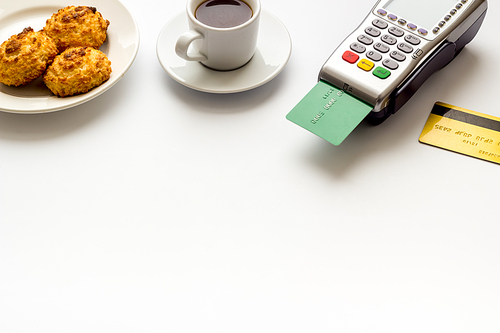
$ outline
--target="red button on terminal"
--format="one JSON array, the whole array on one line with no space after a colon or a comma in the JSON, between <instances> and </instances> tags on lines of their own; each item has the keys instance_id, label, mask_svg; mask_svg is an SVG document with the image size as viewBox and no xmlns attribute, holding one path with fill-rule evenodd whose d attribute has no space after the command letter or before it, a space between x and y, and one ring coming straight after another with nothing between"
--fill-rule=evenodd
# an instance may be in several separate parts
<instances>
[{"instance_id":1,"label":"red button on terminal","mask_svg":"<svg viewBox=\"0 0 500 333\"><path fill-rule=\"evenodd\" d=\"M350 51L347 51L343 54L342 59L352 64L354 64L359 58L360 57L356 54Z\"/></svg>"}]
</instances>

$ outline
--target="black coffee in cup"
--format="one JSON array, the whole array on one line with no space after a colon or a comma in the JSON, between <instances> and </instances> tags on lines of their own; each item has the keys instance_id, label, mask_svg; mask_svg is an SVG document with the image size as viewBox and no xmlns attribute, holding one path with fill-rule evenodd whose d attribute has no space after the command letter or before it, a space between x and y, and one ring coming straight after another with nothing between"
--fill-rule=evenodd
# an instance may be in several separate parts
<instances>
[{"instance_id":1,"label":"black coffee in cup","mask_svg":"<svg viewBox=\"0 0 500 333\"><path fill-rule=\"evenodd\" d=\"M238 26L248 21L252 17L253 12L250 6L242 0L207 0L200 5L196 10L195 15L197 20L209 26L217 28L230 28Z\"/></svg>"}]
</instances>

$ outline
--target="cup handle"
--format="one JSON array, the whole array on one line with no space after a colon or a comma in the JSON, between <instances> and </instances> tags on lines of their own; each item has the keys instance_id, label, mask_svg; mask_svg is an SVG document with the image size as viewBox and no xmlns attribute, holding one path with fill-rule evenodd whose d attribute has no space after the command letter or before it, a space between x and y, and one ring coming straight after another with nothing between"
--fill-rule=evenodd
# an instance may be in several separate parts
<instances>
[{"instance_id":1,"label":"cup handle","mask_svg":"<svg viewBox=\"0 0 500 333\"><path fill-rule=\"evenodd\" d=\"M181 35L177 41L175 48L176 54L180 57L186 60L191 61L201 61L208 60L206 56L198 52L188 54L188 49L191 43L195 40L205 38L202 34L194 30L190 30Z\"/></svg>"}]
</instances>

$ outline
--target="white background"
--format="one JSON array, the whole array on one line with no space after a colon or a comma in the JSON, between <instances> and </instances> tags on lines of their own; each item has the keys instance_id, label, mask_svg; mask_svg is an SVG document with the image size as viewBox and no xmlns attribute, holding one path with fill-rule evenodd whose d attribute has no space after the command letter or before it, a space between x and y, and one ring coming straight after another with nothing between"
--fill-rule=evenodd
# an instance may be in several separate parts
<instances>
[{"instance_id":1,"label":"white background","mask_svg":"<svg viewBox=\"0 0 500 333\"><path fill-rule=\"evenodd\" d=\"M229 95L214 95L193 91L172 80L162 69L156 57L156 40L165 23L184 9L183 0L145 1L122 0L137 20L142 37L138 58L124 78L107 93L79 107L43 115L0 114L0 332L218 332L388 332L500 332L500 252L499 165L421 144L417 140L434 103L440 101L499 117L498 25L500 6L493 0L481 31L453 63L431 77L405 107L378 127L362 123L341 146L335 147L286 120L285 116L314 85L320 68L338 44L355 28L373 6L374 0L292 2L288 0L263 0L263 7L277 16L288 27L293 43L292 58L283 72L267 85L248 92Z\"/></svg>"}]
</instances>

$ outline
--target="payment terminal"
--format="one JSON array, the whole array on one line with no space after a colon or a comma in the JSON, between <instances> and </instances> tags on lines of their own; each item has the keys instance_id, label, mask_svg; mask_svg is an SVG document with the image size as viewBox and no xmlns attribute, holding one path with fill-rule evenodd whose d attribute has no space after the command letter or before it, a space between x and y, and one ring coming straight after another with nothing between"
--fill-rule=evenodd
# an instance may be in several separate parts
<instances>
[{"instance_id":1,"label":"payment terminal","mask_svg":"<svg viewBox=\"0 0 500 333\"><path fill-rule=\"evenodd\" d=\"M476 35L485 17L488 5L486 0L379 0L362 23L336 49L321 69L317 86L287 115L288 119L334 144L340 144L362 120L366 119L378 125L401 108L433 73L450 63Z\"/></svg>"}]
</instances>

